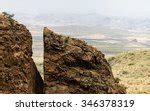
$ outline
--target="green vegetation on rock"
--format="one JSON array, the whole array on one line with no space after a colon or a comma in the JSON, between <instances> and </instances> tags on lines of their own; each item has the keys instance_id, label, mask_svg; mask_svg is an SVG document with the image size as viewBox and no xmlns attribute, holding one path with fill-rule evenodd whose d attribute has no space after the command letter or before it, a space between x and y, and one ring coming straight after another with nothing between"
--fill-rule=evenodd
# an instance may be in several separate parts
<instances>
[{"instance_id":1,"label":"green vegetation on rock","mask_svg":"<svg viewBox=\"0 0 150 111\"><path fill-rule=\"evenodd\" d=\"M67 36L61 35L64 43L66 45L70 43L71 39L69 36Z\"/></svg>"},{"instance_id":2,"label":"green vegetation on rock","mask_svg":"<svg viewBox=\"0 0 150 111\"><path fill-rule=\"evenodd\" d=\"M15 20L13 19L14 15L15 14L10 14L6 12L2 12L3 15L8 18L11 25L14 25Z\"/></svg>"}]
</instances>

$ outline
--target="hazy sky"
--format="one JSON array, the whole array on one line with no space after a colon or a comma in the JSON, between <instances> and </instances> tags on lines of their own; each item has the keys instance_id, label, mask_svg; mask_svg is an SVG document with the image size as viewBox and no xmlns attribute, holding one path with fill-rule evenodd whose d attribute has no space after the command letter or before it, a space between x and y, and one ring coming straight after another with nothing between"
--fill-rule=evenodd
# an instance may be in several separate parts
<instances>
[{"instance_id":1,"label":"hazy sky","mask_svg":"<svg viewBox=\"0 0 150 111\"><path fill-rule=\"evenodd\" d=\"M121 16L134 17L150 17L150 0L0 0L0 11L5 11L30 13L36 13L34 14L41 13L97 13L105 15Z\"/></svg>"}]
</instances>

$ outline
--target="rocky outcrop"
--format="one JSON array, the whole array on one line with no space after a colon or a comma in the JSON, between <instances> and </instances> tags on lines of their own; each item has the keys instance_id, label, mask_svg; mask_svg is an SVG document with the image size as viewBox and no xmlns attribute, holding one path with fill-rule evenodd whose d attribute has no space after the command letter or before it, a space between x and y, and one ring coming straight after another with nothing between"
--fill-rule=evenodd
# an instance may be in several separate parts
<instances>
[{"instance_id":1,"label":"rocky outcrop","mask_svg":"<svg viewBox=\"0 0 150 111\"><path fill-rule=\"evenodd\" d=\"M94 93L126 93L125 88L119 85L117 80L113 76L111 69L104 56L100 51L98 51L93 47L88 45L83 41L65 36L60 35L56 34L52 31L45 27L43 32L44 38L44 87L43 85L43 81L40 75L32 58L32 37L30 33L24 25L20 24L16 21L11 18L13 16L10 16L5 13L6 15L0 15L0 66L1 64L0 71L0 93Z\"/></svg>"},{"instance_id":2,"label":"rocky outcrop","mask_svg":"<svg viewBox=\"0 0 150 111\"><path fill-rule=\"evenodd\" d=\"M8 17L1 14L0 15L0 93L42 93L43 83L42 79L33 61L32 56L32 38L30 33L26 28L24 25L20 24L16 21L11 18Z\"/></svg>"},{"instance_id":3,"label":"rocky outcrop","mask_svg":"<svg viewBox=\"0 0 150 111\"><path fill-rule=\"evenodd\" d=\"M45 93L126 93L125 88L119 85L118 83L113 76L111 69L104 56L100 51L98 51L93 47L88 45L83 41L65 36L60 35L56 34L52 31L47 28L44 28L43 34L44 38L44 81L45 85L44 89Z\"/></svg>"}]
</instances>

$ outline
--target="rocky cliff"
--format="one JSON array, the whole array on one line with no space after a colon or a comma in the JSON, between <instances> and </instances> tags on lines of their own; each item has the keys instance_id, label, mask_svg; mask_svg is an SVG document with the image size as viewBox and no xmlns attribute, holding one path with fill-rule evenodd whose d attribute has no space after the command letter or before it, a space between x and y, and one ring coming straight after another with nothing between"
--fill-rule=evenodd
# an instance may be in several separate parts
<instances>
[{"instance_id":1,"label":"rocky cliff","mask_svg":"<svg viewBox=\"0 0 150 111\"><path fill-rule=\"evenodd\" d=\"M56 34L52 31L47 28L44 28L43 34L44 38L44 81L45 85L44 89L45 93L126 93L124 87L120 86L113 76L111 69L111 68L104 57L104 53L103 55L100 51L98 51L93 47L88 45L83 41L65 36L60 35Z\"/></svg>"},{"instance_id":2,"label":"rocky cliff","mask_svg":"<svg viewBox=\"0 0 150 111\"><path fill-rule=\"evenodd\" d=\"M30 33L26 28L24 25L20 24L16 21L11 18L4 15L0 14L0 93L42 93L43 83L42 79L33 61L32 56L32 38Z\"/></svg>"}]
</instances>

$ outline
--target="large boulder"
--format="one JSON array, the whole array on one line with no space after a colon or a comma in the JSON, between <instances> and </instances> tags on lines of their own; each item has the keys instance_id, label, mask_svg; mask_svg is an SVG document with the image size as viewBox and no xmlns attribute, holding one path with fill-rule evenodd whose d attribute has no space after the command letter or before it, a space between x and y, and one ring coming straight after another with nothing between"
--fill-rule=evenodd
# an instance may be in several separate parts
<instances>
[{"instance_id":1,"label":"large boulder","mask_svg":"<svg viewBox=\"0 0 150 111\"><path fill-rule=\"evenodd\" d=\"M32 55L32 37L30 33L26 28L24 25L20 24L16 21L9 17L5 15L0 14L0 93L42 93L43 83L42 79L38 71L37 70L35 63L33 62Z\"/></svg>"},{"instance_id":2,"label":"large boulder","mask_svg":"<svg viewBox=\"0 0 150 111\"><path fill-rule=\"evenodd\" d=\"M119 85L117 81L115 79L112 73L110 65L108 63L104 57L104 54L97 50L93 47L86 44L86 42L73 38L56 34L52 31L45 27L43 32L44 40L44 73L45 93L104 93L102 94L109 93L126 93L125 88Z\"/></svg>"}]
</instances>

